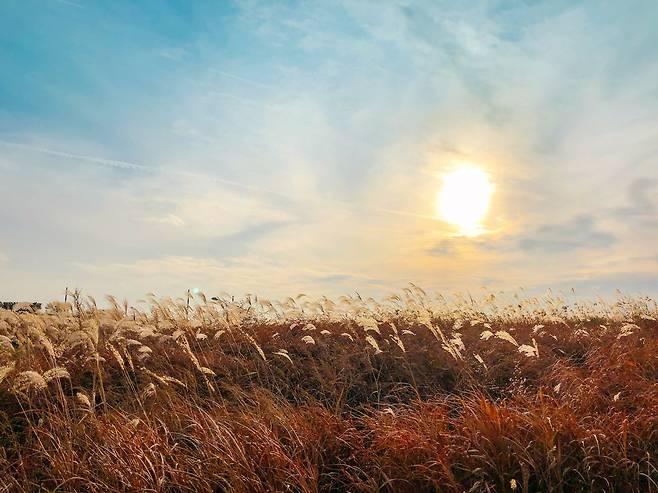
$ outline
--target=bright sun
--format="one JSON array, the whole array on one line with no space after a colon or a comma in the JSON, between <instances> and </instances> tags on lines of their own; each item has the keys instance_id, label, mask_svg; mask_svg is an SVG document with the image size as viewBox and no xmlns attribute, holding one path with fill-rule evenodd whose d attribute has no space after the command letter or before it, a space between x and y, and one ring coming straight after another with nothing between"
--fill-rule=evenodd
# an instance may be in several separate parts
<instances>
[{"instance_id":1,"label":"bright sun","mask_svg":"<svg viewBox=\"0 0 658 493\"><path fill-rule=\"evenodd\" d=\"M471 165L464 165L443 176L443 185L437 196L436 209L438 214L445 220L457 226L462 234L468 236L476 236L482 232L481 222L488 210L493 187L487 174L479 168Z\"/></svg>"}]
</instances>

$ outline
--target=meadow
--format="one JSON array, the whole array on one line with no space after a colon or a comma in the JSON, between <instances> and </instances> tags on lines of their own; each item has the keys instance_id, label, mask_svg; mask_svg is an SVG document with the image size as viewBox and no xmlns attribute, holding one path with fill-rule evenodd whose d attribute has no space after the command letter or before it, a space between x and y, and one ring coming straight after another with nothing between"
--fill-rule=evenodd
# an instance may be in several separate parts
<instances>
[{"instance_id":1,"label":"meadow","mask_svg":"<svg viewBox=\"0 0 658 493\"><path fill-rule=\"evenodd\" d=\"M413 285L380 301L358 295L315 299L302 295L275 302L248 295L238 300L228 295L207 298L202 294L172 300L150 296L137 309L110 296L100 309L95 300L76 292L67 302L52 302L36 313L30 309L0 310L0 484L1 491L325 492L483 492L658 491L658 308L652 299L620 296L613 301L568 301L559 293L538 298L487 293L478 297L433 295Z\"/></svg>"}]
</instances>

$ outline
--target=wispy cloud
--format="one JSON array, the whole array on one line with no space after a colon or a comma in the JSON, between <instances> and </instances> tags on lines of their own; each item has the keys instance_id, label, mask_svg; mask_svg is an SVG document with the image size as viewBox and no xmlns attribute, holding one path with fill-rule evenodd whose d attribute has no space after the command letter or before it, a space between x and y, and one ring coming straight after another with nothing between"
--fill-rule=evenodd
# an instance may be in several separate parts
<instances>
[{"instance_id":1,"label":"wispy cloud","mask_svg":"<svg viewBox=\"0 0 658 493\"><path fill-rule=\"evenodd\" d=\"M0 60L7 69L0 86L1 247L10 258L14 285L28 292L38 286L47 297L65 284L135 296L156 288L173 293L192 283L233 289L291 292L306 285L319 292L367 286L374 291L414 281L431 288L462 289L488 282L533 285L572 279L607 286L625 272L643 286L657 268L653 259L658 238L655 172L658 63L655 4L639 2L634 7L586 0L575 5L544 1L492 7L488 2L341 2L340 7L312 1L302 9L290 4L253 0L245 2L167 5L131 4L99 4L85 10L91 22L80 24L76 9L54 8L38 13L17 2L0 10ZM492 175L496 188L484 236L473 239L455 237L455 228L435 218L434 205L441 174L462 160L478 163ZM646 279L631 273L646 270Z\"/></svg>"},{"instance_id":2,"label":"wispy cloud","mask_svg":"<svg viewBox=\"0 0 658 493\"><path fill-rule=\"evenodd\" d=\"M658 222L658 179L644 177L633 180L628 186L628 199L631 206L622 207L614 212L621 217L629 218L652 219Z\"/></svg>"},{"instance_id":3,"label":"wispy cloud","mask_svg":"<svg viewBox=\"0 0 658 493\"><path fill-rule=\"evenodd\" d=\"M84 7L82 4L75 2L71 0L55 0L57 3L71 7L80 8L78 9L83 9Z\"/></svg>"},{"instance_id":4,"label":"wispy cloud","mask_svg":"<svg viewBox=\"0 0 658 493\"><path fill-rule=\"evenodd\" d=\"M151 166L127 161L106 159L99 157L70 153L42 147L3 140L0 140L0 145L4 146L53 156L60 157L91 164L133 171L140 171L155 174L163 174L184 177L200 178L217 182L246 190L260 192L277 195L281 195L276 192L264 189L254 186L210 175L184 171L168 169L160 166Z\"/></svg>"},{"instance_id":5,"label":"wispy cloud","mask_svg":"<svg viewBox=\"0 0 658 493\"><path fill-rule=\"evenodd\" d=\"M274 87L255 80L246 78L226 71L213 68L210 72L217 74L221 76L226 77L261 88L269 90L274 89Z\"/></svg>"},{"instance_id":6,"label":"wispy cloud","mask_svg":"<svg viewBox=\"0 0 658 493\"><path fill-rule=\"evenodd\" d=\"M138 218L139 221L168 225L178 227L185 225L185 221L178 216L171 213L169 213L162 216L147 216L149 217Z\"/></svg>"},{"instance_id":7,"label":"wispy cloud","mask_svg":"<svg viewBox=\"0 0 658 493\"><path fill-rule=\"evenodd\" d=\"M161 57L171 60L176 61L180 61L184 59L188 55L188 51L184 48L180 47L173 47L169 48L163 48L158 52Z\"/></svg>"},{"instance_id":8,"label":"wispy cloud","mask_svg":"<svg viewBox=\"0 0 658 493\"><path fill-rule=\"evenodd\" d=\"M337 274L328 268L285 265L255 256L248 255L221 259L184 256L169 256L141 259L131 263L97 264L77 264L83 271L103 278L114 283L124 279L130 279L139 284L146 293L149 289L171 291L174 287L179 293L183 286L193 286L202 288L206 293L217 293L223 291L231 293L243 293L245 286L257 287L264 286L259 292L266 295L281 296L288 292L291 286L308 290L308 294L319 296L323 294L335 295L350 291L358 287L382 289L382 282L357 273L343 273Z\"/></svg>"},{"instance_id":9,"label":"wispy cloud","mask_svg":"<svg viewBox=\"0 0 658 493\"><path fill-rule=\"evenodd\" d=\"M185 171L159 166L152 166L121 160L115 160L67 152L22 143L0 140L0 146L12 148L69 159L75 161L101 166L131 171L138 171L150 174L157 174L188 179L194 179L214 182L263 195L295 200L299 202L310 202L319 203L324 205L377 213L412 217L429 220L435 220L436 216L428 214L421 214L410 211L371 206L347 201L335 200L330 200L312 195L292 194L258 186L242 183L215 175Z\"/></svg>"},{"instance_id":10,"label":"wispy cloud","mask_svg":"<svg viewBox=\"0 0 658 493\"><path fill-rule=\"evenodd\" d=\"M519 247L525 250L537 249L546 252L562 252L585 248L592 249L611 248L617 240L615 236L607 232L598 230L592 217L588 216L582 216L562 224L545 224L519 240Z\"/></svg>"}]
</instances>

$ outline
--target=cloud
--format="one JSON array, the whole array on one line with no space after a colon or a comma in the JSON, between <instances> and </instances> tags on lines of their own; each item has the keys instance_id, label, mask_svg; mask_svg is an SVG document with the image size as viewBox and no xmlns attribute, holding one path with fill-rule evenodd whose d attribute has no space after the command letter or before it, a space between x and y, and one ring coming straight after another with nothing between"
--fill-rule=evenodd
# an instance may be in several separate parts
<instances>
[{"instance_id":1,"label":"cloud","mask_svg":"<svg viewBox=\"0 0 658 493\"><path fill-rule=\"evenodd\" d=\"M325 286L338 285L353 285L352 289L359 289L376 287L379 291L382 288L387 289L391 289L387 282L381 279L364 277L363 275L359 275L346 273L334 273L336 274L324 275L315 275L313 280L318 283Z\"/></svg>"},{"instance_id":2,"label":"cloud","mask_svg":"<svg viewBox=\"0 0 658 493\"><path fill-rule=\"evenodd\" d=\"M499 236L489 237L485 236L481 237L455 236L443 239L427 250L426 253L431 256L442 257L453 257L461 254L467 251L471 252L475 251L480 252L502 252L509 251L511 247L509 237L497 235Z\"/></svg>"},{"instance_id":3,"label":"cloud","mask_svg":"<svg viewBox=\"0 0 658 493\"><path fill-rule=\"evenodd\" d=\"M143 293L154 291L159 294L170 295L183 292L191 286L200 287L205 293L216 293L224 291L240 295L248 290L262 295L278 297L289 295L294 291L300 291L317 296L324 294L336 295L343 294L356 288L375 288L381 291L383 282L357 273L336 273L332 269L319 266L294 266L256 255L245 255L220 259L185 256L166 256L140 259L130 263L92 264L82 263L76 264L82 271L101 278L115 286L130 283L137 286Z\"/></svg>"},{"instance_id":4,"label":"cloud","mask_svg":"<svg viewBox=\"0 0 658 493\"><path fill-rule=\"evenodd\" d=\"M633 180L628 186L627 196L631 205L619 208L615 211L617 215L624 219L658 221L658 179L642 177Z\"/></svg>"},{"instance_id":5,"label":"cloud","mask_svg":"<svg viewBox=\"0 0 658 493\"><path fill-rule=\"evenodd\" d=\"M438 256L440 257L453 255L455 251L454 244L449 240L442 240L434 246L427 250L427 254L433 256Z\"/></svg>"},{"instance_id":6,"label":"cloud","mask_svg":"<svg viewBox=\"0 0 658 493\"><path fill-rule=\"evenodd\" d=\"M134 216L137 221L143 221L176 227L180 234L187 234L194 238L214 238L229 237L265 224L283 224L295 220L298 216L288 204L257 193L244 193L223 185L219 185L202 179L180 177L173 180L167 178L154 181L147 181L130 187L132 190L126 194L126 200L133 204L137 210L152 212L146 216Z\"/></svg>"},{"instance_id":7,"label":"cloud","mask_svg":"<svg viewBox=\"0 0 658 493\"><path fill-rule=\"evenodd\" d=\"M182 226L186 224L185 221L175 214L170 213L158 217L152 216L140 218L136 220L153 223L168 225L176 227Z\"/></svg>"},{"instance_id":8,"label":"cloud","mask_svg":"<svg viewBox=\"0 0 658 493\"><path fill-rule=\"evenodd\" d=\"M72 7L82 9L85 7L84 6L76 2L74 2L70 0L54 0L58 3Z\"/></svg>"},{"instance_id":9,"label":"cloud","mask_svg":"<svg viewBox=\"0 0 658 493\"><path fill-rule=\"evenodd\" d=\"M610 300L618 291L627 295L645 295L658 297L658 272L619 271L610 273L604 272L591 273L579 276L566 276L558 281L550 284L539 283L533 287L532 292L544 292L549 288L553 289L574 290L576 297L602 297Z\"/></svg>"},{"instance_id":10,"label":"cloud","mask_svg":"<svg viewBox=\"0 0 658 493\"><path fill-rule=\"evenodd\" d=\"M652 178L647 179L641 179L633 181L629 187L629 191L632 199L641 211L646 212L644 213L652 212L658 209L658 179Z\"/></svg>"},{"instance_id":11,"label":"cloud","mask_svg":"<svg viewBox=\"0 0 658 493\"><path fill-rule=\"evenodd\" d=\"M162 7L156 16L148 5L93 8L88 15L102 15L104 30L80 22L74 9L58 9L58 15L33 19L41 14L16 6L16 26L28 27L28 33L0 29L0 37L25 53L42 53L43 58L6 56L9 65L0 87L8 103L0 113L0 191L5 211L0 210L0 236L15 268L16 285L53 294L64 284L134 296L153 289L173 294L193 282L242 291L349 290L365 284L374 290L394 289L412 280L430 288L461 289L491 279L524 284L563 279L582 273L601 277L610 269L627 272L628 259L653 257L658 228L647 227L655 217L655 162L656 66L654 7L633 8L590 1L571 5L541 1L494 7L485 1L462 4L429 1L342 2L339 9L314 1L303 7L250 0L225 9L222 2L193 7ZM486 236L475 239L454 238L450 226L434 219L433 205L441 174L459 161L473 161L488 169L496 185Z\"/></svg>"},{"instance_id":12,"label":"cloud","mask_svg":"<svg viewBox=\"0 0 658 493\"><path fill-rule=\"evenodd\" d=\"M597 229L593 217L584 215L562 224L550 224L541 226L534 231L518 240L519 247L523 250L539 250L551 253L567 252L579 249L604 249L609 248L618 240L614 235Z\"/></svg>"},{"instance_id":13,"label":"cloud","mask_svg":"<svg viewBox=\"0 0 658 493\"><path fill-rule=\"evenodd\" d=\"M250 189L237 188L202 177L164 173L137 174L112 167L72 167L65 157L45 160L21 151L14 153L7 153L0 160L4 166L0 189L3 199L3 207L0 211L0 229L12 234L2 234L3 246L17 270L35 270L34 258L39 258L39 268L46 277L56 271L58 277L67 277L67 266L74 262L128 262L145 256L164 255L214 255L220 257L229 251L241 248L246 251L257 232L296 221L299 216L286 199L257 193ZM28 251L24 245L32 245Z\"/></svg>"},{"instance_id":14,"label":"cloud","mask_svg":"<svg viewBox=\"0 0 658 493\"><path fill-rule=\"evenodd\" d=\"M10 141L0 139L0 145L12 150L24 151L51 156L74 162L82 166L92 165L117 169L123 171L137 172L165 176L176 179L193 179L222 184L239 189L271 195L284 195L276 191L261 188L257 186L224 178L216 174L207 174L168 168L161 165L148 165L122 160L115 160L94 156L57 150L41 146Z\"/></svg>"},{"instance_id":15,"label":"cloud","mask_svg":"<svg viewBox=\"0 0 658 493\"><path fill-rule=\"evenodd\" d=\"M172 47L170 48L165 48L161 49L158 53L161 57L174 61L182 61L185 57L189 55L188 51L184 48L180 47Z\"/></svg>"}]
</instances>

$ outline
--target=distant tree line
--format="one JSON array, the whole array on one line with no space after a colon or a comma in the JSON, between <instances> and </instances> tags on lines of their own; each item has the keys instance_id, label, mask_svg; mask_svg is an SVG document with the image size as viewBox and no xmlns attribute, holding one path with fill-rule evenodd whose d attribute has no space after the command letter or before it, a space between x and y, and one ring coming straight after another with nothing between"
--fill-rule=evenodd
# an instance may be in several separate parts
<instances>
[{"instance_id":1,"label":"distant tree line","mask_svg":"<svg viewBox=\"0 0 658 493\"><path fill-rule=\"evenodd\" d=\"M2 301L0 304L0 308L7 310L18 311L28 311L35 312L41 310L42 306L42 303L36 302L26 302L6 301Z\"/></svg>"}]
</instances>

